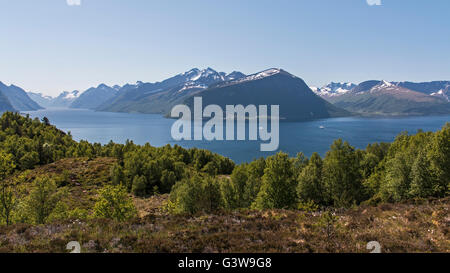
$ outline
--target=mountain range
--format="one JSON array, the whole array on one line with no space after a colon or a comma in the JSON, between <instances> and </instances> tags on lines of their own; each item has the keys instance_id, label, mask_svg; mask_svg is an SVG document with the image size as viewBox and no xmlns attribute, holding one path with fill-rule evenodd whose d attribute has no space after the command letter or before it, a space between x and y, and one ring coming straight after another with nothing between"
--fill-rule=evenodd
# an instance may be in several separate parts
<instances>
[{"instance_id":1,"label":"mountain range","mask_svg":"<svg viewBox=\"0 0 450 273\"><path fill-rule=\"evenodd\" d=\"M324 97L336 106L350 111L365 115L393 115L397 116L406 115L429 115L450 114L450 103L448 99L448 82L443 82L436 84L437 82L415 84L404 82L399 83L383 81L367 81L358 85L352 89L342 94Z\"/></svg>"},{"instance_id":2,"label":"mountain range","mask_svg":"<svg viewBox=\"0 0 450 273\"><path fill-rule=\"evenodd\" d=\"M372 80L357 84L346 82L337 83L333 82L320 88L307 86L303 80L281 69L270 69L250 75L235 71L230 73L218 72L211 68L201 69L195 68L159 82L139 82L122 86L110 86L103 84L90 88L83 92L77 91L65 91L55 98L38 93L28 92L14 85L7 86L0 82L0 111L14 110L21 111L29 111L55 107L89 109L97 111L168 114L173 106L180 103L191 104L193 96L202 96L205 104L216 104L224 106L226 104L263 104L268 105L279 104L282 118L293 120L305 120L357 114L362 115L429 115L450 113L450 81L438 81L418 83L410 82L392 82Z\"/></svg>"},{"instance_id":3,"label":"mountain range","mask_svg":"<svg viewBox=\"0 0 450 273\"><path fill-rule=\"evenodd\" d=\"M343 95L344 94L348 92L357 86L356 84L352 83L337 83L331 82L331 83L320 88L316 87L310 87L313 92L324 98L326 98Z\"/></svg>"},{"instance_id":4,"label":"mountain range","mask_svg":"<svg viewBox=\"0 0 450 273\"><path fill-rule=\"evenodd\" d=\"M226 109L226 105L236 105L240 104L245 106L250 104L259 105L280 105L280 119L293 121L346 116L352 115L347 111L339 108L326 101L313 93L303 80L281 69L269 69L258 73L234 80L221 82L210 86L209 88L196 93L194 97L202 97L203 105L220 105L222 109ZM183 103L193 108L193 97L192 95L185 99Z\"/></svg>"},{"instance_id":5,"label":"mountain range","mask_svg":"<svg viewBox=\"0 0 450 273\"><path fill-rule=\"evenodd\" d=\"M126 85L119 89L119 94L115 97L106 101L96 109L100 111L123 112L156 113L168 113L173 106L180 103L187 97L200 91L205 90L211 85L216 83L239 79L245 77L243 73L235 71L229 74L222 72L217 72L211 68L203 69L194 68L193 69L160 82L152 83L147 83L139 82L134 85Z\"/></svg>"}]
</instances>

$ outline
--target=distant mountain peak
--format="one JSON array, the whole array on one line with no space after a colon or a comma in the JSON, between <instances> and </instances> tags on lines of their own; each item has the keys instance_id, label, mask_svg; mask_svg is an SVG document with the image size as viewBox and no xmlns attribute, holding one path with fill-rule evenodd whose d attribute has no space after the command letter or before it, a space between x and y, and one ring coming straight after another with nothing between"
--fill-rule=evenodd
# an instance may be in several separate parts
<instances>
[{"instance_id":1,"label":"distant mountain peak","mask_svg":"<svg viewBox=\"0 0 450 273\"><path fill-rule=\"evenodd\" d=\"M275 68L271 68L248 76L237 81L241 82L257 80L272 76L278 74L285 71ZM286 72L286 73L290 75L290 74Z\"/></svg>"},{"instance_id":2,"label":"distant mountain peak","mask_svg":"<svg viewBox=\"0 0 450 273\"><path fill-rule=\"evenodd\" d=\"M316 94L322 97L327 98L344 95L345 94L349 92L354 88L356 87L356 84L348 82L332 82L320 88L314 87L310 87Z\"/></svg>"},{"instance_id":3,"label":"distant mountain peak","mask_svg":"<svg viewBox=\"0 0 450 273\"><path fill-rule=\"evenodd\" d=\"M379 86L384 88L389 87L396 86L392 83L384 80L382 80L379 85Z\"/></svg>"},{"instance_id":4,"label":"distant mountain peak","mask_svg":"<svg viewBox=\"0 0 450 273\"><path fill-rule=\"evenodd\" d=\"M103 83L99 84L97 88L106 89L108 88L109 90L110 87Z\"/></svg>"},{"instance_id":5,"label":"distant mountain peak","mask_svg":"<svg viewBox=\"0 0 450 273\"><path fill-rule=\"evenodd\" d=\"M240 79L246 77L246 75L238 71L234 71L230 73L225 75L225 78L228 80L233 80Z\"/></svg>"},{"instance_id":6,"label":"distant mountain peak","mask_svg":"<svg viewBox=\"0 0 450 273\"><path fill-rule=\"evenodd\" d=\"M60 96L61 98L68 99L73 99L77 98L80 94L81 93L77 90L73 90L75 91L63 91Z\"/></svg>"}]
</instances>

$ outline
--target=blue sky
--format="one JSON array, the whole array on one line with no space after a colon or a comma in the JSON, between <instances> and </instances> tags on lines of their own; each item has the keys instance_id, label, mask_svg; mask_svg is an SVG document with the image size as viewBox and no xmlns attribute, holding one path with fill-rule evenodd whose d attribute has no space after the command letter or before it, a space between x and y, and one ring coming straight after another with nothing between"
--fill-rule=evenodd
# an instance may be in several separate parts
<instances>
[{"instance_id":1,"label":"blue sky","mask_svg":"<svg viewBox=\"0 0 450 273\"><path fill-rule=\"evenodd\" d=\"M66 0L0 0L0 82L16 84L28 90L54 95L64 90L83 90L101 83L112 85L139 81L158 81L194 67L202 68L211 67L220 71L230 72L236 69L245 73L253 73L272 67L280 67L302 78L310 85L320 86L332 81L344 81L359 82L370 79L425 81L434 80L450 80L450 0L368 0L378 5L369 5L366 0L190 0L82 0L80 5L68 5ZM69 0L73 4L81 0Z\"/></svg>"}]
</instances>

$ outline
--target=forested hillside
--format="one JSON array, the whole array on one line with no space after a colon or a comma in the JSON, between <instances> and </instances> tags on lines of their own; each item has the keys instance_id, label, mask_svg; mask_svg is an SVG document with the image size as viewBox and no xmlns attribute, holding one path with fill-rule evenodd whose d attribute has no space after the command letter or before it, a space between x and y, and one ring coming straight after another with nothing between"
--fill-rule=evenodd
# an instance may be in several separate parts
<instances>
[{"instance_id":1,"label":"forested hillside","mask_svg":"<svg viewBox=\"0 0 450 273\"><path fill-rule=\"evenodd\" d=\"M105 145L74 141L69 133L62 132L50 124L49 119L34 120L16 113L6 112L0 119L0 225L13 226L2 229L6 235L18 232L19 225L25 225L26 229L44 225L58 225L67 221L81 221L91 228L104 227L100 219L109 219L111 225L122 222L149 221L161 227L157 229L167 237L157 239L161 245L171 245L167 234L175 232L191 220L208 225L227 215L242 215L238 217L241 232L246 219L253 223L260 214L270 218L270 222L260 223L273 233L278 219L292 228L292 216L304 224L307 229L341 221L332 212L342 208L349 212L357 207L382 206L387 203L410 202L426 203L428 199L444 198L449 195L450 177L450 123L437 132L418 132L414 135L400 134L393 143L377 143L370 145L364 150L358 150L342 140L336 140L324 158L314 153L309 159L300 152L294 159L283 153L267 158L236 166L231 160L205 150L193 149L184 149L178 146L153 147L148 144L141 146L129 141L125 144L110 143ZM13 251L10 237L0 236L0 250ZM211 240L221 229L210 226L204 235ZM447 222L449 202L446 198L439 209L447 212L440 221ZM139 249L155 249L156 238L147 238L152 246L139 245ZM313 251L331 251L328 246L310 246ZM264 244L251 250L278 251ZM425 219L425 215L410 218L412 227L421 226L413 219ZM134 242L128 242L134 247L125 251L138 251ZM129 229L126 236L135 236L136 231ZM448 233L448 227L439 231L442 236ZM176 240L181 240L188 246L186 238L178 236ZM198 216L212 217L209 222ZM177 251L192 251L199 250L191 248ZM376 214L380 217L391 217L386 214ZM220 245L218 241L208 241L215 245ZM226 245L219 248L226 252ZM248 230L255 228L252 223ZM35 241L26 239L34 245ZM110 234L106 236L122 236Z\"/></svg>"}]
</instances>

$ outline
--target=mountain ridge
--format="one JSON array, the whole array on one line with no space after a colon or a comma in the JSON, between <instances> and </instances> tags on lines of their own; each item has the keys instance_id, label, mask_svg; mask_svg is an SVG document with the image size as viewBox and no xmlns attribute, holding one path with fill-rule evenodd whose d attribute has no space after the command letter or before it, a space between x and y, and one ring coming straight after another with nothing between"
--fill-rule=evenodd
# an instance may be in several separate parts
<instances>
[{"instance_id":1,"label":"mountain ridge","mask_svg":"<svg viewBox=\"0 0 450 273\"><path fill-rule=\"evenodd\" d=\"M26 92L21 88L12 84L8 86L4 84L4 83L0 81L0 90L4 96L8 99L8 101L13 108L14 109L20 111L31 111L35 110L44 109L40 105L30 98ZM9 107L6 105L5 103L5 107Z\"/></svg>"},{"instance_id":2,"label":"mountain ridge","mask_svg":"<svg viewBox=\"0 0 450 273\"><path fill-rule=\"evenodd\" d=\"M167 114L174 105L184 103L187 98L205 91L260 80L278 74L283 75L287 78L300 78L280 68L271 68L249 75L236 71L229 73L219 72L209 67L204 69L194 68L161 81L152 83L139 81L134 84L130 84L109 86L102 83L83 92L75 91L69 92L65 91L55 98L36 93L28 92L27 95L40 106L47 107L65 107L87 109L98 111L140 113ZM307 87L315 94L333 104L338 108L344 108L348 112L354 112L364 115L425 115L450 113L448 104L450 104L450 81L412 82L408 81L400 82L391 82L380 80L369 80L356 84L349 82L332 82L322 87ZM5 109L11 109L7 104L4 99Z\"/></svg>"},{"instance_id":3,"label":"mountain ridge","mask_svg":"<svg viewBox=\"0 0 450 273\"><path fill-rule=\"evenodd\" d=\"M190 96L183 102L192 109L194 97L202 97L203 105L218 105L225 109L226 105L280 105L280 120L297 121L336 117L349 116L352 114L347 111L335 106L316 95L306 84L301 78L295 76L284 70L272 68L253 74L241 79L233 81L216 84L211 86L207 89Z\"/></svg>"},{"instance_id":4,"label":"mountain ridge","mask_svg":"<svg viewBox=\"0 0 450 273\"><path fill-rule=\"evenodd\" d=\"M426 94L421 92L411 90L400 85L382 80L378 81L364 81L347 93L342 95L328 98L330 102L337 106L347 110L365 115L422 115L445 114L450 114L450 103L443 98Z\"/></svg>"}]
</instances>

